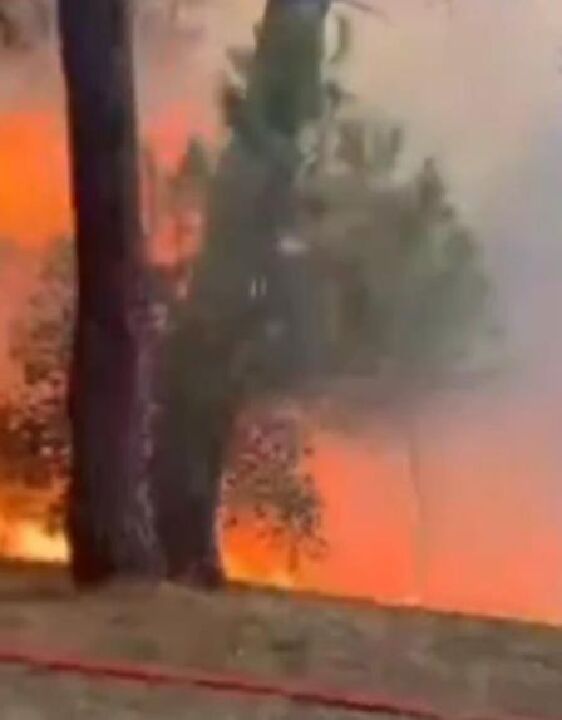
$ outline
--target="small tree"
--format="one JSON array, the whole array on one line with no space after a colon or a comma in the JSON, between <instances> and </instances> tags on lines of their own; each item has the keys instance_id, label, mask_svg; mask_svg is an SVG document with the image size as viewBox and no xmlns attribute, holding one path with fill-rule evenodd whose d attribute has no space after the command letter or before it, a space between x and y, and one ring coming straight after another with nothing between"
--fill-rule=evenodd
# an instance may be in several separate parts
<instances>
[{"instance_id":1,"label":"small tree","mask_svg":"<svg viewBox=\"0 0 562 720\"><path fill-rule=\"evenodd\" d=\"M225 107L233 135L219 158L208 195L206 230L202 252L191 272L189 301L176 307L172 320L169 346L164 353L162 409L155 462L162 534L174 576L186 576L196 582L216 582L222 576L217 547L216 517L220 496L220 483L231 431L237 415L250 399L273 392L274 383L281 382L291 361L276 350L289 348L289 343L279 346L277 328L285 323L292 298L275 248L290 217L293 191L298 162L298 138L301 128L317 113L324 20L330 2L313 0L303 3L268 0L247 82L242 93L225 92Z\"/></svg>"},{"instance_id":2,"label":"small tree","mask_svg":"<svg viewBox=\"0 0 562 720\"><path fill-rule=\"evenodd\" d=\"M238 418L231 441L223 481L222 522L226 531L249 522L263 539L287 551L287 569L292 573L298 572L301 557L318 558L326 548L322 534L322 501L313 476L307 466L309 457L313 452L302 417L296 412L282 406L275 408L249 409Z\"/></svg>"},{"instance_id":3,"label":"small tree","mask_svg":"<svg viewBox=\"0 0 562 720\"><path fill-rule=\"evenodd\" d=\"M4 423L4 438L9 441L4 456L21 477L29 482L46 484L69 477L69 431L65 400L67 393L67 369L71 355L74 300L73 284L74 256L70 242L62 239L55 242L39 274L36 289L30 296L27 314L14 325L10 348L12 358L21 372L21 381L6 401L9 423Z\"/></svg>"}]
</instances>

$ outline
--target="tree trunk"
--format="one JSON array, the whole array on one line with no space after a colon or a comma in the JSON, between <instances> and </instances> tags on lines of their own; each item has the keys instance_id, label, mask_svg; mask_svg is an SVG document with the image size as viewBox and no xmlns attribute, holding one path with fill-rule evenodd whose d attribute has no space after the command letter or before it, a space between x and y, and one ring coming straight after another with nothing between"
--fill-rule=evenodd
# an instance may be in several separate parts
<instances>
[{"instance_id":1,"label":"tree trunk","mask_svg":"<svg viewBox=\"0 0 562 720\"><path fill-rule=\"evenodd\" d=\"M153 469L158 511L158 527L166 558L169 578L207 587L219 586L223 579L216 527L216 514L219 501L221 469L225 447L229 435L228 392L223 353L211 354L212 344L203 330L197 328L189 304L177 299L169 326L169 333L162 344L161 362L157 374L160 381L158 395L160 409L156 426L156 444Z\"/></svg>"},{"instance_id":2,"label":"tree trunk","mask_svg":"<svg viewBox=\"0 0 562 720\"><path fill-rule=\"evenodd\" d=\"M240 359L244 354L244 343L254 330L252 313L245 302L252 276L266 265L280 271L277 258L277 244L293 182L292 165L288 170L283 152L272 158L267 142L270 132L290 149L300 128L315 113L315 91L320 71L322 30L329 0L268 0L258 40L255 69L250 80L241 127L235 128L233 140L224 150L213 186L203 254L193 276L192 291L186 307L171 323L171 335L164 344L164 370L159 373L163 383L155 468L159 513L159 525L171 576L207 586L219 583L223 576L217 539L217 519L224 454L236 413L246 398L237 378ZM249 187L244 172L249 165L263 170L252 176L253 187ZM229 269L225 279L217 270L216 262ZM248 250L249 234L260 243ZM247 233L239 226L250 217Z\"/></svg>"},{"instance_id":3,"label":"tree trunk","mask_svg":"<svg viewBox=\"0 0 562 720\"><path fill-rule=\"evenodd\" d=\"M168 397L169 404L160 427L156 474L159 516L159 531L167 561L168 574L170 579L208 588L220 587L224 579L216 523L216 514L219 503L220 481L223 457L223 443L228 440L228 428L216 433L210 424L211 420L206 413L199 414L190 409L188 413L181 413L186 404Z\"/></svg>"},{"instance_id":4,"label":"tree trunk","mask_svg":"<svg viewBox=\"0 0 562 720\"><path fill-rule=\"evenodd\" d=\"M133 84L131 27L128 0L58 0L63 66L66 82L74 196L78 275L78 304L70 387L70 409L73 439L73 472L70 491L68 520L74 578L81 583L95 583L117 576L144 578L161 575L163 567L147 470L150 383L147 284L147 262L140 224L136 126Z\"/></svg>"}]
</instances>

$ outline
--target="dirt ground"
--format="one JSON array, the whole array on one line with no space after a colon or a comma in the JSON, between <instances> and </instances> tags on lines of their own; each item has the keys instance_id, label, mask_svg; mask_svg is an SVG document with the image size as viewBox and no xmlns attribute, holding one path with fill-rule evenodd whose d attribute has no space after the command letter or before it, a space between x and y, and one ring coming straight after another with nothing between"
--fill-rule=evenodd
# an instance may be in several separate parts
<instances>
[{"instance_id":1,"label":"dirt ground","mask_svg":"<svg viewBox=\"0 0 562 720\"><path fill-rule=\"evenodd\" d=\"M0 672L0 717L4 720L146 720L256 720L355 720L397 720L387 715L367 715L301 708L287 702L238 698L227 698L199 692L174 691L111 683L92 683L71 677L55 678L18 671Z\"/></svg>"},{"instance_id":2,"label":"dirt ground","mask_svg":"<svg viewBox=\"0 0 562 720\"><path fill-rule=\"evenodd\" d=\"M187 669L243 674L266 680L291 680L335 690L379 693L432 705L447 718L472 717L487 720L504 716L555 720L562 718L562 630L533 625L485 621L404 610L394 610L236 588L210 595L170 586L149 589L114 587L95 594L78 595L69 587L62 570L5 567L0 570L0 650L17 649L68 654L91 660L116 660ZM276 720L294 718L359 720L360 715L299 708L290 703L223 696L181 689L165 690L105 681L99 682L6 666L0 670L0 720L106 720L186 719L197 718Z\"/></svg>"}]
</instances>

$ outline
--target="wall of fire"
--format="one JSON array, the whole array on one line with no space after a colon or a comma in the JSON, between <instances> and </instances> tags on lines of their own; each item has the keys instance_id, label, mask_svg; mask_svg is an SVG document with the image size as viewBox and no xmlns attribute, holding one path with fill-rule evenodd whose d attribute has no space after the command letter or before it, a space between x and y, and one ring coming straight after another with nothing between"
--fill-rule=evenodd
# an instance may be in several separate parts
<instances>
[{"instance_id":1,"label":"wall of fire","mask_svg":"<svg viewBox=\"0 0 562 720\"><path fill-rule=\"evenodd\" d=\"M393 604L418 603L431 608L562 621L561 453L556 429L560 427L562 382L555 310L562 294L554 268L560 268L562 212L556 199L562 179L561 87L556 65L558 37L562 38L562 13L553 3L513 4L508 11L499 0L460 2L452 16L441 8L400 1L380 4L385 13L366 17L350 15L356 45L346 68L346 82L372 106L404 123L411 137L404 169L423 155L434 154L445 169L457 202L485 241L501 299L509 341L509 372L493 388L448 394L426 411L419 422L424 524L423 550L416 529L418 506L412 490L404 441L398 430L380 419L352 433L316 429L314 469L325 504L326 556L290 574L284 558L242 531L225 550L232 575L293 587ZM18 374L7 351L9 328L25 307L37 266L53 239L71 232L63 98L50 2L13 1L9 23L0 21L0 236L4 248L0 268L0 382L7 388ZM139 114L143 141L152 148L161 169L171 168L194 133L218 147L224 138L217 98L226 46L249 41L262 4L257 0L198 2L159 0L139 2L137 48ZM4 515L0 543L6 554L54 560L65 557L64 539L45 535L41 529L42 499L35 493L8 486L0 488L0 509ZM173 254L164 221L155 247L161 259Z\"/></svg>"}]
</instances>

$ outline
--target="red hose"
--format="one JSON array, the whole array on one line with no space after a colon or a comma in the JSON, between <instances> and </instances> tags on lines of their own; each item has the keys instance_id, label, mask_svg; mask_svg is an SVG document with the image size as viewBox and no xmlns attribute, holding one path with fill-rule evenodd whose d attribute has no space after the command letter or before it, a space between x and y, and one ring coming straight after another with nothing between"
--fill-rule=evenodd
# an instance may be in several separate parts
<instances>
[{"instance_id":1,"label":"red hose","mask_svg":"<svg viewBox=\"0 0 562 720\"><path fill-rule=\"evenodd\" d=\"M451 716L446 716L421 703L404 702L374 694L359 694L348 692L339 692L287 683L275 683L223 674L216 674L194 671L181 671L152 666L106 663L13 650L0 651L0 665L24 666L31 669L84 676L90 678L125 681L158 686L199 688L219 692L260 697L280 698L302 705L317 706L346 711L370 713L384 713L393 717L409 717L415 720L452 720ZM478 718L457 711L454 720L539 720L521 716L499 717L486 716Z\"/></svg>"}]
</instances>

